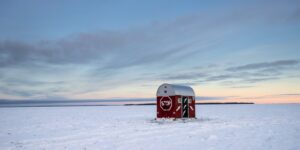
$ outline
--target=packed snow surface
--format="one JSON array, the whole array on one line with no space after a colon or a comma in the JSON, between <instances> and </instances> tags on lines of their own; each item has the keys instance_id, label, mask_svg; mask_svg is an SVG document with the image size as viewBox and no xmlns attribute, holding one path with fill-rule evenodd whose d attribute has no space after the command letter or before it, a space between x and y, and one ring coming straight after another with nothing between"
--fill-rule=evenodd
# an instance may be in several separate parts
<instances>
[{"instance_id":1,"label":"packed snow surface","mask_svg":"<svg viewBox=\"0 0 300 150\"><path fill-rule=\"evenodd\" d=\"M154 121L156 109L155 106L103 106L81 107L32 107L0 108L0 150L15 149L37 150L46 149L52 150L55 149L99 149L103 150L107 149L112 150L144 149L148 150L163 149L177 149L181 150L194 149L212 150L215 149L221 150L225 149L232 150L266 150L270 149L275 150L300 150L300 105L198 105L196 110L198 119L194 121Z\"/></svg>"}]
</instances>

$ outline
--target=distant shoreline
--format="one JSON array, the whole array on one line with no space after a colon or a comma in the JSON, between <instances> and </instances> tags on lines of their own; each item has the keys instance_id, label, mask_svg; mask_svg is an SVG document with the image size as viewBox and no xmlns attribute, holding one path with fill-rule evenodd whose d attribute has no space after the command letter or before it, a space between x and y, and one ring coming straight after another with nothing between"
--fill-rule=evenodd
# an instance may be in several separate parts
<instances>
[{"instance_id":1,"label":"distant shoreline","mask_svg":"<svg viewBox=\"0 0 300 150\"><path fill-rule=\"evenodd\" d=\"M23 107L77 107L94 106L139 106L152 105L156 105L156 103L140 103L136 104L4 104L0 105L0 108L6 108ZM196 105L227 105L232 104L230 105L243 104L256 104L252 102L217 102L209 103L205 102L207 103L196 103Z\"/></svg>"},{"instance_id":2,"label":"distant shoreline","mask_svg":"<svg viewBox=\"0 0 300 150\"><path fill-rule=\"evenodd\" d=\"M256 104L253 102L206 102L204 103L196 103L196 105L216 105L231 104ZM156 103L147 103L145 104L123 104L127 106L134 105L156 105Z\"/></svg>"}]
</instances>

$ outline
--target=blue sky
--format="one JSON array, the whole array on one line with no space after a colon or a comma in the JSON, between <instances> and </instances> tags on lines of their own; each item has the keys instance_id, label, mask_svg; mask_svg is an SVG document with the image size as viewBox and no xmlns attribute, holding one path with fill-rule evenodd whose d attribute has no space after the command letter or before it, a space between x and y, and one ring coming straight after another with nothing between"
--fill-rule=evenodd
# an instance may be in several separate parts
<instances>
[{"instance_id":1,"label":"blue sky","mask_svg":"<svg viewBox=\"0 0 300 150\"><path fill-rule=\"evenodd\" d=\"M263 102L299 102L300 92L299 80L300 76L300 6L298 1L132 1L0 1L0 99L96 99L119 98L147 98L155 96L156 88L164 82L193 86L198 96L209 97L231 101L256 100Z\"/></svg>"}]
</instances>

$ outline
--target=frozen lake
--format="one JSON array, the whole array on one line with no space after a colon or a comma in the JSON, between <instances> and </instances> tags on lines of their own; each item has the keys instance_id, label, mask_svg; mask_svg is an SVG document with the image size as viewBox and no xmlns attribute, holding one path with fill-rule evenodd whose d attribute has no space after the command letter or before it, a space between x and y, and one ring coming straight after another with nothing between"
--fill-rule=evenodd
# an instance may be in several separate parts
<instances>
[{"instance_id":1,"label":"frozen lake","mask_svg":"<svg viewBox=\"0 0 300 150\"><path fill-rule=\"evenodd\" d=\"M38 149L47 149L51 150L56 149L109 149L113 150L118 149L147 149L151 150L156 149L206 149L211 150L215 149L258 150L274 149L283 150L300 150L300 105L197 105L197 121L189 122L185 123L181 121L158 123L154 121L156 109L156 106L108 106L74 107L32 107L0 108L0 150L21 149L31 150Z\"/></svg>"}]
</instances>

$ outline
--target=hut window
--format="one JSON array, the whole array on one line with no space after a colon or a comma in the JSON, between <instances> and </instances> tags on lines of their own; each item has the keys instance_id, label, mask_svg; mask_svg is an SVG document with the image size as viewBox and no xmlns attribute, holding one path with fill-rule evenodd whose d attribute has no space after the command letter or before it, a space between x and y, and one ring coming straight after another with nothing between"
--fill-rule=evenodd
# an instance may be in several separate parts
<instances>
[{"instance_id":1,"label":"hut window","mask_svg":"<svg viewBox=\"0 0 300 150\"><path fill-rule=\"evenodd\" d=\"M167 86L164 86L164 88L167 88Z\"/></svg>"},{"instance_id":2,"label":"hut window","mask_svg":"<svg viewBox=\"0 0 300 150\"><path fill-rule=\"evenodd\" d=\"M192 101L189 97L188 102L189 103L193 102Z\"/></svg>"},{"instance_id":3,"label":"hut window","mask_svg":"<svg viewBox=\"0 0 300 150\"><path fill-rule=\"evenodd\" d=\"M182 102L181 98L178 98L178 103L181 103Z\"/></svg>"},{"instance_id":4,"label":"hut window","mask_svg":"<svg viewBox=\"0 0 300 150\"><path fill-rule=\"evenodd\" d=\"M166 89L164 92L165 93L167 93Z\"/></svg>"}]
</instances>

